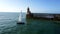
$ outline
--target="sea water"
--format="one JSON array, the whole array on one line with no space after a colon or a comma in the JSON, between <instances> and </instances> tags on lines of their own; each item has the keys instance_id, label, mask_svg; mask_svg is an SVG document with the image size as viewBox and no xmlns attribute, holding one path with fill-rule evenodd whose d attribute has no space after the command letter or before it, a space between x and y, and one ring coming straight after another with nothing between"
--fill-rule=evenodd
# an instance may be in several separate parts
<instances>
[{"instance_id":1,"label":"sea water","mask_svg":"<svg viewBox=\"0 0 60 34\"><path fill-rule=\"evenodd\" d=\"M0 12L0 34L16 34L17 30L16 32L16 22L18 14L16 13L4 12Z\"/></svg>"},{"instance_id":2,"label":"sea water","mask_svg":"<svg viewBox=\"0 0 60 34\"><path fill-rule=\"evenodd\" d=\"M20 34L20 33L22 29L19 29L23 27L21 25L20 27L17 23L19 18L20 13L12 12L0 12L0 34ZM27 14L23 13L24 16L27 16L25 15ZM23 21L24 21L24 20L23 19ZM24 24L24 26L25 26L25 25Z\"/></svg>"},{"instance_id":3,"label":"sea water","mask_svg":"<svg viewBox=\"0 0 60 34\"><path fill-rule=\"evenodd\" d=\"M16 13L12 12L14 13L10 12L0 12L0 34L60 34L60 23L59 25L60 22L58 23L59 22L55 23L51 21L42 20L34 19L28 19L26 20L27 24L17 24L17 20L18 20L19 13Z\"/></svg>"}]
</instances>

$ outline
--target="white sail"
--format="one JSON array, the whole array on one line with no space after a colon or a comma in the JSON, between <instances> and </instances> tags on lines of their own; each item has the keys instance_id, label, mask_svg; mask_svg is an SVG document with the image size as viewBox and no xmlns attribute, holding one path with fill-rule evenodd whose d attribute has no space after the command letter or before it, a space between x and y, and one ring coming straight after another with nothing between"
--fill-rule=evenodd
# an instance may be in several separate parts
<instances>
[{"instance_id":1,"label":"white sail","mask_svg":"<svg viewBox=\"0 0 60 34\"><path fill-rule=\"evenodd\" d=\"M21 12L18 19L18 22L21 22L22 20L22 12Z\"/></svg>"},{"instance_id":2,"label":"white sail","mask_svg":"<svg viewBox=\"0 0 60 34\"><path fill-rule=\"evenodd\" d=\"M18 19L18 23L25 23L26 19L23 13L21 12Z\"/></svg>"},{"instance_id":3,"label":"white sail","mask_svg":"<svg viewBox=\"0 0 60 34\"><path fill-rule=\"evenodd\" d=\"M21 22L22 18L21 20L21 16L19 16L18 21L19 22Z\"/></svg>"}]
</instances>

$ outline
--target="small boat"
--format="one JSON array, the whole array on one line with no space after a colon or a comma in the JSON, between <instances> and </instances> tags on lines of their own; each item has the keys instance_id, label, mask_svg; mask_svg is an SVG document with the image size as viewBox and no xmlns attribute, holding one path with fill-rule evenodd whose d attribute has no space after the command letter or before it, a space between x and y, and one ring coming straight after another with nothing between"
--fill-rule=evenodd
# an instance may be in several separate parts
<instances>
[{"instance_id":1,"label":"small boat","mask_svg":"<svg viewBox=\"0 0 60 34\"><path fill-rule=\"evenodd\" d=\"M17 24L25 24L26 19L23 13L22 12L21 10L20 16L19 16Z\"/></svg>"}]
</instances>

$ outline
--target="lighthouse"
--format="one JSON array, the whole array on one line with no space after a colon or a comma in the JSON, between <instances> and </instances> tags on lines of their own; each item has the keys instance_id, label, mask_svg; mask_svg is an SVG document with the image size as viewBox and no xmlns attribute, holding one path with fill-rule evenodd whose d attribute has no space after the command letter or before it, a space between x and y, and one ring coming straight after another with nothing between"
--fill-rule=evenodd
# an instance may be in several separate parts
<instances>
[{"instance_id":1,"label":"lighthouse","mask_svg":"<svg viewBox=\"0 0 60 34\"><path fill-rule=\"evenodd\" d=\"M31 12L29 6L27 9L27 13L26 17L29 18L33 17L33 14Z\"/></svg>"}]
</instances>

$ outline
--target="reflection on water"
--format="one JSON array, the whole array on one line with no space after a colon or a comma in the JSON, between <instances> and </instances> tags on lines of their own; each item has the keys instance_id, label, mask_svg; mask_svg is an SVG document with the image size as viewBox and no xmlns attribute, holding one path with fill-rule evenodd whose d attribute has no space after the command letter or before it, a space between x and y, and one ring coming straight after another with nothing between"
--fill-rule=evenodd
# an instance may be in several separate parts
<instances>
[{"instance_id":1,"label":"reflection on water","mask_svg":"<svg viewBox=\"0 0 60 34\"><path fill-rule=\"evenodd\" d=\"M17 13L0 13L0 34L17 34L17 30L16 32L17 28L16 30L16 24L15 19L16 21L15 17L16 19L18 15Z\"/></svg>"},{"instance_id":2,"label":"reflection on water","mask_svg":"<svg viewBox=\"0 0 60 34\"><path fill-rule=\"evenodd\" d=\"M32 19L28 19L27 22L28 23L27 26L27 30L24 32L27 34L60 34L60 24L58 24L58 22L54 23L53 21L45 21L47 20L43 21L45 20ZM59 23L60 23L60 22L59 22Z\"/></svg>"},{"instance_id":3,"label":"reflection on water","mask_svg":"<svg viewBox=\"0 0 60 34\"><path fill-rule=\"evenodd\" d=\"M17 34L26 34L23 32L26 32L27 28L26 26L28 25L25 24L17 24Z\"/></svg>"},{"instance_id":4,"label":"reflection on water","mask_svg":"<svg viewBox=\"0 0 60 34\"><path fill-rule=\"evenodd\" d=\"M26 22L29 24L18 24L14 21L8 22L4 22L0 24L0 34L60 34L60 25L59 24L55 24L52 22L46 21L48 22L44 21L46 22L43 21L35 20L30 20Z\"/></svg>"},{"instance_id":5,"label":"reflection on water","mask_svg":"<svg viewBox=\"0 0 60 34\"><path fill-rule=\"evenodd\" d=\"M0 34L16 34L17 30L16 32L16 23L10 22L3 22L1 23L0 21Z\"/></svg>"},{"instance_id":6,"label":"reflection on water","mask_svg":"<svg viewBox=\"0 0 60 34\"><path fill-rule=\"evenodd\" d=\"M17 22L19 14L20 13L0 13L0 34L20 34L22 32L25 25L18 25Z\"/></svg>"},{"instance_id":7,"label":"reflection on water","mask_svg":"<svg viewBox=\"0 0 60 34\"><path fill-rule=\"evenodd\" d=\"M12 13L13 14L9 13L11 14L4 14L5 15L2 14L1 13L0 16L1 14L0 19L0 34L60 34L60 24L57 24L51 21L38 20L37 18L37 20L33 19L27 19L27 24L17 24L17 21L18 17L16 17L20 14ZM2 15L3 15L4 16L2 17L1 17Z\"/></svg>"}]
</instances>

